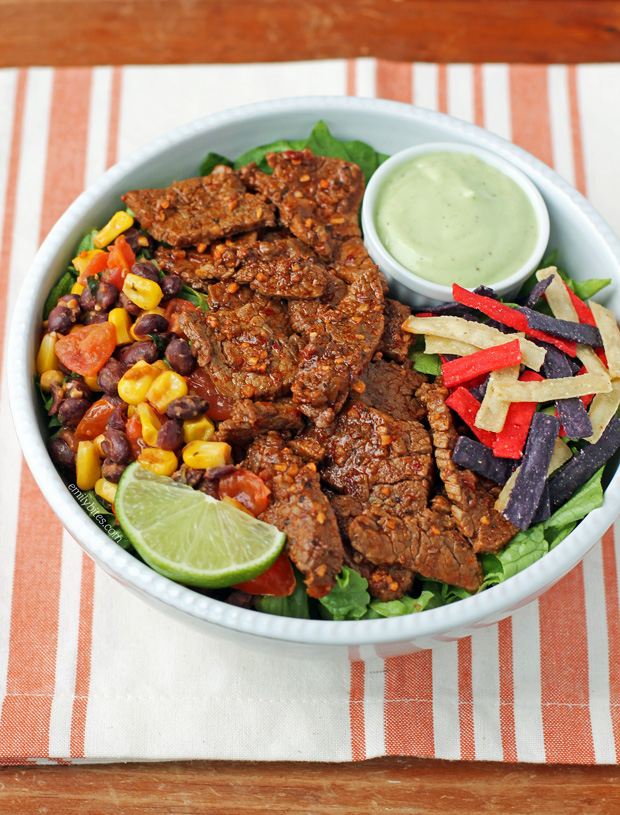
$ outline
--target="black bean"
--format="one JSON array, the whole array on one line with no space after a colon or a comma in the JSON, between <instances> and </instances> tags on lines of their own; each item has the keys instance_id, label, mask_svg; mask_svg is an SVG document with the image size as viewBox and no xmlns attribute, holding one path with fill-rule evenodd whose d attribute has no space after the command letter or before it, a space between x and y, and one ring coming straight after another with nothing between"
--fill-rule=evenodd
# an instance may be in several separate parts
<instances>
[{"instance_id":1,"label":"black bean","mask_svg":"<svg viewBox=\"0 0 620 815\"><path fill-rule=\"evenodd\" d=\"M136 255L140 253L141 249L143 248L140 243L139 240L141 234L139 230L134 227L132 227L127 230L124 233L125 240Z\"/></svg>"},{"instance_id":2,"label":"black bean","mask_svg":"<svg viewBox=\"0 0 620 815\"><path fill-rule=\"evenodd\" d=\"M133 264L131 268L131 273L155 282L159 282L159 273L156 265L149 261L141 261Z\"/></svg>"},{"instance_id":3,"label":"black bean","mask_svg":"<svg viewBox=\"0 0 620 815\"><path fill-rule=\"evenodd\" d=\"M131 344L120 349L116 352L117 359L126 365L131 366L140 360L144 360L148 363L153 363L158 359L159 355L155 342L151 340L147 341L143 341Z\"/></svg>"},{"instance_id":4,"label":"black bean","mask_svg":"<svg viewBox=\"0 0 620 815\"><path fill-rule=\"evenodd\" d=\"M207 480L218 481L225 476L237 471L237 467L234 465L220 465L205 471L204 476Z\"/></svg>"},{"instance_id":5,"label":"black bean","mask_svg":"<svg viewBox=\"0 0 620 815\"><path fill-rule=\"evenodd\" d=\"M194 369L196 362L193 356L188 342L183 339L179 338L172 341L167 347L165 353L165 357L173 370L182 375L189 375Z\"/></svg>"},{"instance_id":6,"label":"black bean","mask_svg":"<svg viewBox=\"0 0 620 815\"><path fill-rule=\"evenodd\" d=\"M72 317L72 313L70 309L62 305L58 305L51 310L48 317L48 331L54 331L61 334L68 334L74 323Z\"/></svg>"},{"instance_id":7,"label":"black bean","mask_svg":"<svg viewBox=\"0 0 620 815\"><path fill-rule=\"evenodd\" d=\"M104 312L90 311L85 314L83 321L83 325L91 325L93 324L107 322L109 316Z\"/></svg>"},{"instance_id":8,"label":"black bean","mask_svg":"<svg viewBox=\"0 0 620 815\"><path fill-rule=\"evenodd\" d=\"M52 459L56 464L64 467L71 468L75 467L75 454L70 448L66 441L58 437L56 437L49 442L49 452Z\"/></svg>"},{"instance_id":9,"label":"black bean","mask_svg":"<svg viewBox=\"0 0 620 815\"><path fill-rule=\"evenodd\" d=\"M80 296L80 305L82 310L86 311L90 311L94 310L96 303L95 296L91 292L87 285L82 292Z\"/></svg>"},{"instance_id":10,"label":"black bean","mask_svg":"<svg viewBox=\"0 0 620 815\"><path fill-rule=\"evenodd\" d=\"M107 428L118 430L124 432L126 427L127 415L127 407L125 403L121 405L117 406L108 419L107 424Z\"/></svg>"},{"instance_id":11,"label":"black bean","mask_svg":"<svg viewBox=\"0 0 620 815\"><path fill-rule=\"evenodd\" d=\"M156 443L156 447L166 450L177 450L183 445L183 429L181 424L177 421L173 420L169 420L164 423L158 433Z\"/></svg>"},{"instance_id":12,"label":"black bean","mask_svg":"<svg viewBox=\"0 0 620 815\"><path fill-rule=\"evenodd\" d=\"M102 310L107 311L112 308L117 301L120 293L118 288L114 284L103 281L99 285L95 298L96 304L100 306Z\"/></svg>"},{"instance_id":13,"label":"black bean","mask_svg":"<svg viewBox=\"0 0 620 815\"><path fill-rule=\"evenodd\" d=\"M111 405L115 407L117 406L121 406L126 404L120 396L112 394L104 394L102 398L106 401Z\"/></svg>"},{"instance_id":14,"label":"black bean","mask_svg":"<svg viewBox=\"0 0 620 815\"><path fill-rule=\"evenodd\" d=\"M58 361L58 367L61 372L65 375L71 375L73 372L66 366L60 361Z\"/></svg>"},{"instance_id":15,"label":"black bean","mask_svg":"<svg viewBox=\"0 0 620 815\"><path fill-rule=\"evenodd\" d=\"M193 488L197 487L201 481L204 473L204 471L200 469L188 467L184 462L179 469L172 476L173 480L179 483L182 483Z\"/></svg>"},{"instance_id":16,"label":"black bean","mask_svg":"<svg viewBox=\"0 0 620 815\"><path fill-rule=\"evenodd\" d=\"M168 330L168 322L164 316L156 313L147 314L141 315L135 323L133 329L135 335L142 338L146 338L152 334L159 334Z\"/></svg>"},{"instance_id":17,"label":"black bean","mask_svg":"<svg viewBox=\"0 0 620 815\"><path fill-rule=\"evenodd\" d=\"M64 384L64 398L80 398L91 399L92 395L91 390L82 377L76 376L74 374L74 377Z\"/></svg>"},{"instance_id":18,"label":"black bean","mask_svg":"<svg viewBox=\"0 0 620 815\"><path fill-rule=\"evenodd\" d=\"M158 281L164 295L162 302L165 302L177 296L183 286L183 282L181 278L175 275L166 275Z\"/></svg>"},{"instance_id":19,"label":"black bean","mask_svg":"<svg viewBox=\"0 0 620 815\"><path fill-rule=\"evenodd\" d=\"M142 309L130 300L125 293L121 291L119 298L119 305L124 308L132 316L138 316L142 313Z\"/></svg>"},{"instance_id":20,"label":"black bean","mask_svg":"<svg viewBox=\"0 0 620 815\"><path fill-rule=\"evenodd\" d=\"M54 416L58 414L59 409L64 397L64 387L53 381L50 386L52 397L52 402L48 410L48 415Z\"/></svg>"},{"instance_id":21,"label":"black bean","mask_svg":"<svg viewBox=\"0 0 620 815\"><path fill-rule=\"evenodd\" d=\"M127 465L116 462L109 458L105 458L102 464L102 477L113 483L118 483Z\"/></svg>"},{"instance_id":22,"label":"black bean","mask_svg":"<svg viewBox=\"0 0 620 815\"><path fill-rule=\"evenodd\" d=\"M173 400L166 406L166 414L168 418L183 421L196 418L205 413L208 409L209 405L208 401L200 397L192 395L187 395Z\"/></svg>"},{"instance_id":23,"label":"black bean","mask_svg":"<svg viewBox=\"0 0 620 815\"><path fill-rule=\"evenodd\" d=\"M67 308L69 308L72 314L72 320L75 322L79 316L80 312L80 304L78 295L69 293L60 297L58 300L57 305L61 305Z\"/></svg>"},{"instance_id":24,"label":"black bean","mask_svg":"<svg viewBox=\"0 0 620 815\"><path fill-rule=\"evenodd\" d=\"M63 400L58 409L58 415L62 424L74 427L78 425L80 421L90 406L90 402L86 399L82 398L68 398Z\"/></svg>"},{"instance_id":25,"label":"black bean","mask_svg":"<svg viewBox=\"0 0 620 815\"><path fill-rule=\"evenodd\" d=\"M105 364L98 373L97 382L100 388L107 394L111 394L116 395L118 391L118 383L128 367L112 356Z\"/></svg>"},{"instance_id":26,"label":"black bean","mask_svg":"<svg viewBox=\"0 0 620 815\"><path fill-rule=\"evenodd\" d=\"M119 464L125 464L132 460L132 453L129 441L125 433L108 427L104 433L105 438L102 442L101 447L106 457Z\"/></svg>"}]
</instances>

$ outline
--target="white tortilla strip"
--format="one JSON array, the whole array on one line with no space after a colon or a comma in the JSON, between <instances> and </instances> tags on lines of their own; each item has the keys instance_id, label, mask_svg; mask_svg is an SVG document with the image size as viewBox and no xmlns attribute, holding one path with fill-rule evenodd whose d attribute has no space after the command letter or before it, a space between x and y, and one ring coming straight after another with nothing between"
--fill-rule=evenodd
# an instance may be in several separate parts
<instances>
[{"instance_id":1,"label":"white tortilla strip","mask_svg":"<svg viewBox=\"0 0 620 815\"><path fill-rule=\"evenodd\" d=\"M592 347L581 344L577 344L576 349L576 357L582 362L588 373L595 373L601 375L605 375L609 377L609 373L607 369Z\"/></svg>"},{"instance_id":2,"label":"white tortilla strip","mask_svg":"<svg viewBox=\"0 0 620 815\"><path fill-rule=\"evenodd\" d=\"M447 354L459 356L467 356L478 351L479 348L469 343L443 337L431 335L425 335L425 351L429 354Z\"/></svg>"},{"instance_id":3,"label":"white tortilla strip","mask_svg":"<svg viewBox=\"0 0 620 815\"><path fill-rule=\"evenodd\" d=\"M558 437L556 441L549 465L547 474L548 476L572 457L572 453L567 445ZM495 502L494 507L497 511L502 512L506 507L521 465L519 465L510 477L502 489Z\"/></svg>"},{"instance_id":4,"label":"white tortilla strip","mask_svg":"<svg viewBox=\"0 0 620 815\"><path fill-rule=\"evenodd\" d=\"M498 512L503 512L507 505L521 465L518 466L511 475L503 487L496 500L494 507Z\"/></svg>"},{"instance_id":5,"label":"white tortilla strip","mask_svg":"<svg viewBox=\"0 0 620 815\"><path fill-rule=\"evenodd\" d=\"M475 420L475 426L493 432L500 432L504 426L511 402L500 397L497 390L499 384L510 384L518 380L519 372L519 365L513 365L490 373L486 392Z\"/></svg>"},{"instance_id":6,"label":"white tortilla strip","mask_svg":"<svg viewBox=\"0 0 620 815\"><path fill-rule=\"evenodd\" d=\"M469 321L458 317L444 316L420 317L410 316L403 324L402 328L410 333L438 336L471 344L478 349L483 349L504 344L514 339L519 339L521 348L523 364L537 371L541 368L545 358L545 350L524 338L524 334L520 332L509 334L505 334L494 328L480 323Z\"/></svg>"},{"instance_id":7,"label":"white tortilla strip","mask_svg":"<svg viewBox=\"0 0 620 815\"><path fill-rule=\"evenodd\" d=\"M608 393L597 393L591 403L588 414L592 424L593 430L593 434L585 440L593 444L599 440L603 432L611 419L617 412L620 405L620 380L616 379L611 381L611 391Z\"/></svg>"},{"instance_id":8,"label":"white tortilla strip","mask_svg":"<svg viewBox=\"0 0 620 815\"><path fill-rule=\"evenodd\" d=\"M611 391L611 381L606 375L586 373L578 376L527 382L520 381L496 383L496 389L498 398L512 402L546 402L598 393L607 393Z\"/></svg>"},{"instance_id":9,"label":"white tortilla strip","mask_svg":"<svg viewBox=\"0 0 620 815\"><path fill-rule=\"evenodd\" d=\"M620 331L615 316L611 311L595 301L589 301L589 305L594 316L597 327L601 335L609 371L612 377L616 378L620 377Z\"/></svg>"},{"instance_id":10,"label":"white tortilla strip","mask_svg":"<svg viewBox=\"0 0 620 815\"><path fill-rule=\"evenodd\" d=\"M545 297L550 308L556 318L573 322L579 322L579 318L563 281L557 271L557 267L549 267L549 268L537 271L536 276L539 281L551 276L554 278L552 282L547 288L545 292Z\"/></svg>"}]
</instances>

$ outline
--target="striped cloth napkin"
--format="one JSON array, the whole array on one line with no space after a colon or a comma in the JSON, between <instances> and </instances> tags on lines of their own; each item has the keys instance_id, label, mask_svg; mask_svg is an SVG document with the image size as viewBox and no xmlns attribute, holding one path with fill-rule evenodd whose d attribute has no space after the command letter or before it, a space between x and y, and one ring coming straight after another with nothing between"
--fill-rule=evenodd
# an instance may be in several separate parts
<instances>
[{"instance_id":1,"label":"striped cloth napkin","mask_svg":"<svg viewBox=\"0 0 620 815\"><path fill-rule=\"evenodd\" d=\"M402 658L334 664L261 656L208 638L153 610L93 565L47 506L23 460L11 426L4 377L0 393L2 468L0 472L0 762L8 765L52 762L215 758L234 759L343 761L390 755L531 762L615 763L620 755L620 618L617 549L612 529L578 567L544 596L501 623L478 631L475 636ZM513 140L549 164L584 193L616 229L620 229L617 146L620 141L620 65L563 66L402 64L367 60L289 64L6 70L0 73L0 354L3 350L14 297L41 241L68 204L118 158L176 125L223 108L273 97L333 93L385 97L445 111Z\"/></svg>"}]
</instances>

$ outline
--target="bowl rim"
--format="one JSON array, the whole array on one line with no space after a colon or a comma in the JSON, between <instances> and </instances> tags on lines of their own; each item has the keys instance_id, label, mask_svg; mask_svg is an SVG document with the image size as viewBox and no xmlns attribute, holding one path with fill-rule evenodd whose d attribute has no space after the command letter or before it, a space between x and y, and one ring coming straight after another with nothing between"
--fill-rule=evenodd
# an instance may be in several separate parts
<instances>
[{"instance_id":1,"label":"bowl rim","mask_svg":"<svg viewBox=\"0 0 620 815\"><path fill-rule=\"evenodd\" d=\"M306 620L265 614L257 611L238 608L201 595L158 574L114 543L78 505L53 465L38 426L37 406L31 398L33 362L29 357L27 338L38 301L38 289L57 253L67 250L64 246L76 221L130 172L170 148L220 127L243 123L272 114L318 113L328 117L330 110L390 115L416 122L449 127L456 135L468 138L517 163L528 172L542 176L564 194L595 227L617 267L620 282L620 240L586 198L540 160L500 136L446 114L398 102L364 97L326 96L304 96L263 101L240 106L210 114L177 127L131 152L86 189L63 213L41 245L24 280L16 300L7 343L7 370L11 412L24 457L41 491L65 528L100 566L130 589L197 621L270 640L303 645L354 646L387 644L433 637L453 640L460 636L450 632L487 625L509 615L570 571L610 526L620 508L620 469L614 474L606 490L603 506L591 512L557 548L509 579L467 599L416 614L373 620L347 621Z\"/></svg>"},{"instance_id":2,"label":"bowl rim","mask_svg":"<svg viewBox=\"0 0 620 815\"><path fill-rule=\"evenodd\" d=\"M387 276L395 278L402 286L414 293L441 302L449 302L453 300L452 287L434 282L411 271L391 253L380 238L376 223L376 210L377 200L383 186L396 169L415 157L438 153L453 152L473 155L513 180L526 196L533 210L538 228L536 241L530 254L519 268L507 277L493 284L493 288L501 296L523 283L543 258L549 240L550 228L550 218L544 199L533 181L511 162L486 149L462 143L445 141L441 142L426 142L406 148L392 155L379 166L368 183L363 199L361 215L365 246L374 261Z\"/></svg>"}]
</instances>

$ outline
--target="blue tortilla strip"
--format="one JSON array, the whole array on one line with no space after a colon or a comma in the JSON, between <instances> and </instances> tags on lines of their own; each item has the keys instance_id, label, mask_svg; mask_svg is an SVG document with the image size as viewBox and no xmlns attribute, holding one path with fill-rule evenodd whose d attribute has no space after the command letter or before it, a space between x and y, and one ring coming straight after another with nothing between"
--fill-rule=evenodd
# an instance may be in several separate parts
<instances>
[{"instance_id":1,"label":"blue tortilla strip","mask_svg":"<svg viewBox=\"0 0 620 815\"><path fill-rule=\"evenodd\" d=\"M558 399L555 403L564 430L569 438L586 438L592 435L593 430L590 417L580 398L575 397L564 399ZM567 357L561 350L547 344L547 349L542 371L547 378L556 378L571 377L574 373Z\"/></svg>"},{"instance_id":2,"label":"blue tortilla strip","mask_svg":"<svg viewBox=\"0 0 620 815\"><path fill-rule=\"evenodd\" d=\"M520 529L525 530L531 526L544 492L549 465L560 426L559 418L540 412L533 417L521 465L503 515Z\"/></svg>"},{"instance_id":3,"label":"blue tortilla strip","mask_svg":"<svg viewBox=\"0 0 620 815\"><path fill-rule=\"evenodd\" d=\"M545 292L546 290L553 280L553 276L550 276L542 280L538 281L527 297L523 305L527 308L532 309Z\"/></svg>"},{"instance_id":4,"label":"blue tortilla strip","mask_svg":"<svg viewBox=\"0 0 620 815\"><path fill-rule=\"evenodd\" d=\"M544 487L541 499L535 514L532 520L532 526L550 519L551 514L551 509L549 487L547 482Z\"/></svg>"},{"instance_id":5,"label":"blue tortilla strip","mask_svg":"<svg viewBox=\"0 0 620 815\"><path fill-rule=\"evenodd\" d=\"M489 378L488 374L484 381L479 385L473 387L469 389L471 394L480 402L482 402L486 393L488 386L489 382Z\"/></svg>"},{"instance_id":6,"label":"blue tortilla strip","mask_svg":"<svg viewBox=\"0 0 620 815\"><path fill-rule=\"evenodd\" d=\"M484 285L480 285L474 289L473 293L477 295L488 297L497 301L501 300L500 296L497 293L493 288Z\"/></svg>"},{"instance_id":7,"label":"blue tortilla strip","mask_svg":"<svg viewBox=\"0 0 620 815\"><path fill-rule=\"evenodd\" d=\"M509 334L516 333L517 329L513 328L493 319L490 319L486 321L485 325L492 327L501 332L505 334Z\"/></svg>"},{"instance_id":8,"label":"blue tortilla strip","mask_svg":"<svg viewBox=\"0 0 620 815\"><path fill-rule=\"evenodd\" d=\"M476 316L475 310L461 304L454 302L448 302L436 306L420 307L417 311L413 311L414 317L416 313L427 314L438 316L456 316L467 319Z\"/></svg>"},{"instance_id":9,"label":"blue tortilla strip","mask_svg":"<svg viewBox=\"0 0 620 815\"><path fill-rule=\"evenodd\" d=\"M620 447L620 418L614 415L608 424L599 440L594 444L590 444L576 454L557 471L549 482L551 505L552 513L558 509L609 460Z\"/></svg>"},{"instance_id":10,"label":"blue tortilla strip","mask_svg":"<svg viewBox=\"0 0 620 815\"><path fill-rule=\"evenodd\" d=\"M557 319L526 307L519 307L519 311L526 316L528 324L531 329L541 331L555 337L569 341L573 341L594 347L602 347L602 339L600 333L596 327L588 324L577 323L570 321Z\"/></svg>"},{"instance_id":11,"label":"blue tortilla strip","mask_svg":"<svg viewBox=\"0 0 620 815\"><path fill-rule=\"evenodd\" d=\"M503 486L509 478L517 463L514 459L500 458L494 456L491 450L481 443L466 436L460 436L453 451L453 461L460 466L470 470L498 484Z\"/></svg>"}]
</instances>

